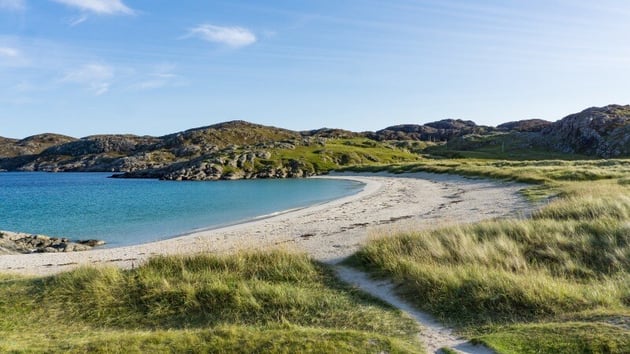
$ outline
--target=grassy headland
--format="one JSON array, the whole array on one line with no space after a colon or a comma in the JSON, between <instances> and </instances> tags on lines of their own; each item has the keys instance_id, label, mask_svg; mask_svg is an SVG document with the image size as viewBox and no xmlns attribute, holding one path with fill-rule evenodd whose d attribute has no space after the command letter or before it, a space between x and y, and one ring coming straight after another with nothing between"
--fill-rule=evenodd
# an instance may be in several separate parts
<instances>
[{"instance_id":1,"label":"grassy headland","mask_svg":"<svg viewBox=\"0 0 630 354\"><path fill-rule=\"evenodd\" d=\"M498 220L469 225L377 237L350 259L349 263L367 270L377 276L390 278L399 285L399 293L420 308L455 326L468 335L502 353L627 353L630 348L630 184L630 160L564 161L433 160L415 164L381 168L393 172L425 171L507 179L537 184L525 192L532 196L559 196L528 219Z\"/></svg>"}]
</instances>

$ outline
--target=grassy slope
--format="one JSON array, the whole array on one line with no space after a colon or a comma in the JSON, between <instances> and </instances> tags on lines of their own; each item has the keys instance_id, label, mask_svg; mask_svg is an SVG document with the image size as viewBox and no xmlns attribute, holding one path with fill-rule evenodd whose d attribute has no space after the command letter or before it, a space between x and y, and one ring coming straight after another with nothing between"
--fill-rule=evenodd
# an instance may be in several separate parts
<instances>
[{"instance_id":1,"label":"grassy slope","mask_svg":"<svg viewBox=\"0 0 630 354\"><path fill-rule=\"evenodd\" d=\"M394 167L394 171L417 171L448 172L539 183L534 190L561 196L526 220L500 220L423 232L402 234L374 240L351 259L352 264L370 270L376 275L388 277L400 284L399 292L419 307L457 326L463 331L503 353L581 353L598 352L627 353L630 345L630 160L516 162L472 160L444 160Z\"/></svg>"},{"instance_id":2,"label":"grassy slope","mask_svg":"<svg viewBox=\"0 0 630 354\"><path fill-rule=\"evenodd\" d=\"M115 268L92 269L86 268L48 278L32 279L0 277L0 351L103 352L305 352L417 352L413 337L414 323L396 311L337 282L327 269L304 256L275 252L232 255L228 257L211 256L156 258L140 268L126 272Z\"/></svg>"},{"instance_id":3,"label":"grassy slope","mask_svg":"<svg viewBox=\"0 0 630 354\"><path fill-rule=\"evenodd\" d=\"M257 163L263 165L270 165L276 167L288 165L290 161L297 161L302 168L315 173L325 173L346 166L360 167L365 166L381 166L404 162L414 162L420 160L420 155L411 152L405 147L400 148L385 142L377 142L364 138L347 138L345 139L328 139L324 145L299 145L292 149L272 149L270 158L266 160L258 160ZM259 168L262 166L254 166Z\"/></svg>"}]
</instances>

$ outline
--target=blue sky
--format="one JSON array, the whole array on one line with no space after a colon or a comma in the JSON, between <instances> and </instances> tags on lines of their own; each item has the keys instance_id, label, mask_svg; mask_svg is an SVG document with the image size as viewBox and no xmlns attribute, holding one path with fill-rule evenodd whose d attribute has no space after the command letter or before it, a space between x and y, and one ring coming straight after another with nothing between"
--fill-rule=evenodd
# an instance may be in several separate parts
<instances>
[{"instance_id":1,"label":"blue sky","mask_svg":"<svg viewBox=\"0 0 630 354\"><path fill-rule=\"evenodd\" d=\"M298 130L333 127L355 130L374 130L401 123L422 123L448 118L472 119L478 123L492 125L511 120L538 118L555 120L590 106L630 103L630 2L623 0L584 1L580 0L366 0L356 1L308 0L214 1L131 0L0 0L0 136L19 138L43 132L55 132L78 137L101 133L124 133L160 135L228 120L240 119Z\"/></svg>"}]
</instances>

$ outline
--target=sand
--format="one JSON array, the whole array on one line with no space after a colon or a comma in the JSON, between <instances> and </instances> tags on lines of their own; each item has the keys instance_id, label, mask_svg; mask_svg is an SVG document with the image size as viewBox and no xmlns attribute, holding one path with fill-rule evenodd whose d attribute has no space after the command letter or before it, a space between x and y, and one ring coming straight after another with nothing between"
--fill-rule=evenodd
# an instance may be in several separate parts
<instances>
[{"instance_id":1,"label":"sand","mask_svg":"<svg viewBox=\"0 0 630 354\"><path fill-rule=\"evenodd\" d=\"M384 173L361 173L357 174L335 174L319 178L341 178L359 181L366 184L362 191L354 195L311 207L291 211L223 228L201 231L165 240L139 245L115 248L102 248L84 252L11 255L0 255L0 273L15 273L27 275L47 275L69 270L84 265L113 265L125 268L137 266L153 255L163 255L234 252L240 250L254 250L280 248L308 253L317 260L334 264L355 252L371 236L409 229L420 229L508 216L527 216L533 207L517 192L527 185L428 173L419 173L395 175Z\"/></svg>"},{"instance_id":2,"label":"sand","mask_svg":"<svg viewBox=\"0 0 630 354\"><path fill-rule=\"evenodd\" d=\"M440 350L446 347L452 349L458 353L481 354L491 354L496 352L482 345L472 343L472 342L455 334L452 328L444 326L428 313L419 310L398 296L395 291L396 286L387 280L376 280L369 277L368 274L346 267L338 265L335 269L338 278L347 283L384 301L397 308L419 324L421 329L417 334L418 338L424 345L424 349L429 353L444 353Z\"/></svg>"}]
</instances>

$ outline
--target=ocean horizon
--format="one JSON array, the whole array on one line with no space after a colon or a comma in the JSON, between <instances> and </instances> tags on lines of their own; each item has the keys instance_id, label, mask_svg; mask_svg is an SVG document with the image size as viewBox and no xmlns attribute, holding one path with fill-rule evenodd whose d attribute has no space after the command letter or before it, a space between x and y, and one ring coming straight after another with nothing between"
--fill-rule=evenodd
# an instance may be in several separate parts
<instances>
[{"instance_id":1,"label":"ocean horizon","mask_svg":"<svg viewBox=\"0 0 630 354\"><path fill-rule=\"evenodd\" d=\"M99 239L107 242L107 247L125 246L150 242L170 238L200 230L222 227L263 217L293 209L315 205L354 194L362 189L363 183L339 179L271 179L195 182L177 182L146 179L118 179L108 178L112 173L85 173L3 172L0 176L0 230L38 234L57 237L66 237L72 240Z\"/></svg>"}]
</instances>

